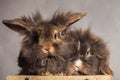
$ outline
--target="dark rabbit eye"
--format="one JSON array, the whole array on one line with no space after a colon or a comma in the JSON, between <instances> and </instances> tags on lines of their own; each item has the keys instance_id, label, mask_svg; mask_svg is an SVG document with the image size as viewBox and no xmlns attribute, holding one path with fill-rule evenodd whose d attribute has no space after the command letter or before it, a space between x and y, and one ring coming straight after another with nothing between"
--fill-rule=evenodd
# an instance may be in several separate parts
<instances>
[{"instance_id":1,"label":"dark rabbit eye","mask_svg":"<svg viewBox=\"0 0 120 80\"><path fill-rule=\"evenodd\" d=\"M58 31L56 30L54 30L53 38L56 40L58 37Z\"/></svg>"},{"instance_id":2,"label":"dark rabbit eye","mask_svg":"<svg viewBox=\"0 0 120 80\"><path fill-rule=\"evenodd\" d=\"M58 41L62 39L62 37L63 39L65 35L66 34L61 31L54 30L54 35L53 35L55 40L59 40Z\"/></svg>"},{"instance_id":3,"label":"dark rabbit eye","mask_svg":"<svg viewBox=\"0 0 120 80\"><path fill-rule=\"evenodd\" d=\"M54 39L57 39L57 34L54 34Z\"/></svg>"},{"instance_id":4,"label":"dark rabbit eye","mask_svg":"<svg viewBox=\"0 0 120 80\"><path fill-rule=\"evenodd\" d=\"M90 53L90 51L88 51L87 50L86 55L89 55Z\"/></svg>"},{"instance_id":5,"label":"dark rabbit eye","mask_svg":"<svg viewBox=\"0 0 120 80\"><path fill-rule=\"evenodd\" d=\"M54 39L57 40L61 38L61 32L59 32L55 30L54 35Z\"/></svg>"},{"instance_id":6,"label":"dark rabbit eye","mask_svg":"<svg viewBox=\"0 0 120 80\"><path fill-rule=\"evenodd\" d=\"M90 48L88 48L86 54L86 56L87 58L91 56Z\"/></svg>"}]
</instances>

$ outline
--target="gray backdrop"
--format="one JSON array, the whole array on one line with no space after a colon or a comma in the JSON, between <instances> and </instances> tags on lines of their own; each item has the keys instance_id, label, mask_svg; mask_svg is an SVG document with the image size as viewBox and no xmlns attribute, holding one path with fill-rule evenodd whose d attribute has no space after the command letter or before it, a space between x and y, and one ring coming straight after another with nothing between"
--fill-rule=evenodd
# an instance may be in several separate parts
<instances>
[{"instance_id":1,"label":"gray backdrop","mask_svg":"<svg viewBox=\"0 0 120 80\"><path fill-rule=\"evenodd\" d=\"M83 19L75 24L74 26L79 27L88 27L89 25L92 26L92 31L104 39L107 44L111 54L110 59L110 65L112 69L114 72L114 80L118 80L120 77L120 57L119 59L120 53L120 41L120 0L0 0L0 76L0 80L5 80L5 77L8 75L17 74L20 69L17 65L17 59L19 52L19 48L20 50L22 36L19 35L15 32L11 30L6 27L1 22L4 19L11 19L22 16L23 15L29 15L33 13L37 10L40 10L41 13L45 19L51 17L52 14L58 9L65 11L69 11L86 12L89 14Z\"/></svg>"}]
</instances>

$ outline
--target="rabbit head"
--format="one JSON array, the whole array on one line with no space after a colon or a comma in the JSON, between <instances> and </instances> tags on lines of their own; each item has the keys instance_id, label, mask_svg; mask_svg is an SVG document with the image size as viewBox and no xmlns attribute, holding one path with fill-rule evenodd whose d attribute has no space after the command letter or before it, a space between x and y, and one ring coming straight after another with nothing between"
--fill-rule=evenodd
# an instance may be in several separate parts
<instances>
[{"instance_id":1,"label":"rabbit head","mask_svg":"<svg viewBox=\"0 0 120 80\"><path fill-rule=\"evenodd\" d=\"M6 26L22 35L24 35L25 36L22 42L22 45L18 59L18 64L22 69L20 73L20 74L29 75L40 75L43 73L48 71L49 72L53 74L61 73L62 72L66 72L67 68L68 68L68 64L67 64L69 57L75 55L77 46L75 41L74 38L71 37L67 35L66 31L69 29L72 24L79 20L84 16L87 14L85 13L70 13L72 12L64 13L55 13L52 19L48 20L43 20L39 12L32 16L34 17L27 16L27 17L25 16L11 20L3 20L3 22Z\"/></svg>"}]
</instances>

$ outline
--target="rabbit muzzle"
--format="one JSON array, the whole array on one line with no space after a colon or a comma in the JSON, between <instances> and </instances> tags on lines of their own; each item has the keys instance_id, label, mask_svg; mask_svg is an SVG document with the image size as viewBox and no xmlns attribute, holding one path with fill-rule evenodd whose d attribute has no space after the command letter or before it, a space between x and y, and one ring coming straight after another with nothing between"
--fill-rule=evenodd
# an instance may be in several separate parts
<instances>
[{"instance_id":1,"label":"rabbit muzzle","mask_svg":"<svg viewBox=\"0 0 120 80\"><path fill-rule=\"evenodd\" d=\"M50 53L54 53L55 51L53 46L49 43L45 43L43 46L42 51L47 54Z\"/></svg>"}]
</instances>

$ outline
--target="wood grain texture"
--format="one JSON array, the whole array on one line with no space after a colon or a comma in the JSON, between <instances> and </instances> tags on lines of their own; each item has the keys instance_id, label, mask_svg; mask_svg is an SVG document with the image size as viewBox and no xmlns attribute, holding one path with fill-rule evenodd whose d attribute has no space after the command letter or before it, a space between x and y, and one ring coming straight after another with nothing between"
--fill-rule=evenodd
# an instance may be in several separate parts
<instances>
[{"instance_id":1,"label":"wood grain texture","mask_svg":"<svg viewBox=\"0 0 120 80\"><path fill-rule=\"evenodd\" d=\"M11 76L7 76L6 80L112 80L112 76L108 75L101 75L87 76L26 76L22 75L24 76L13 75Z\"/></svg>"}]
</instances>

